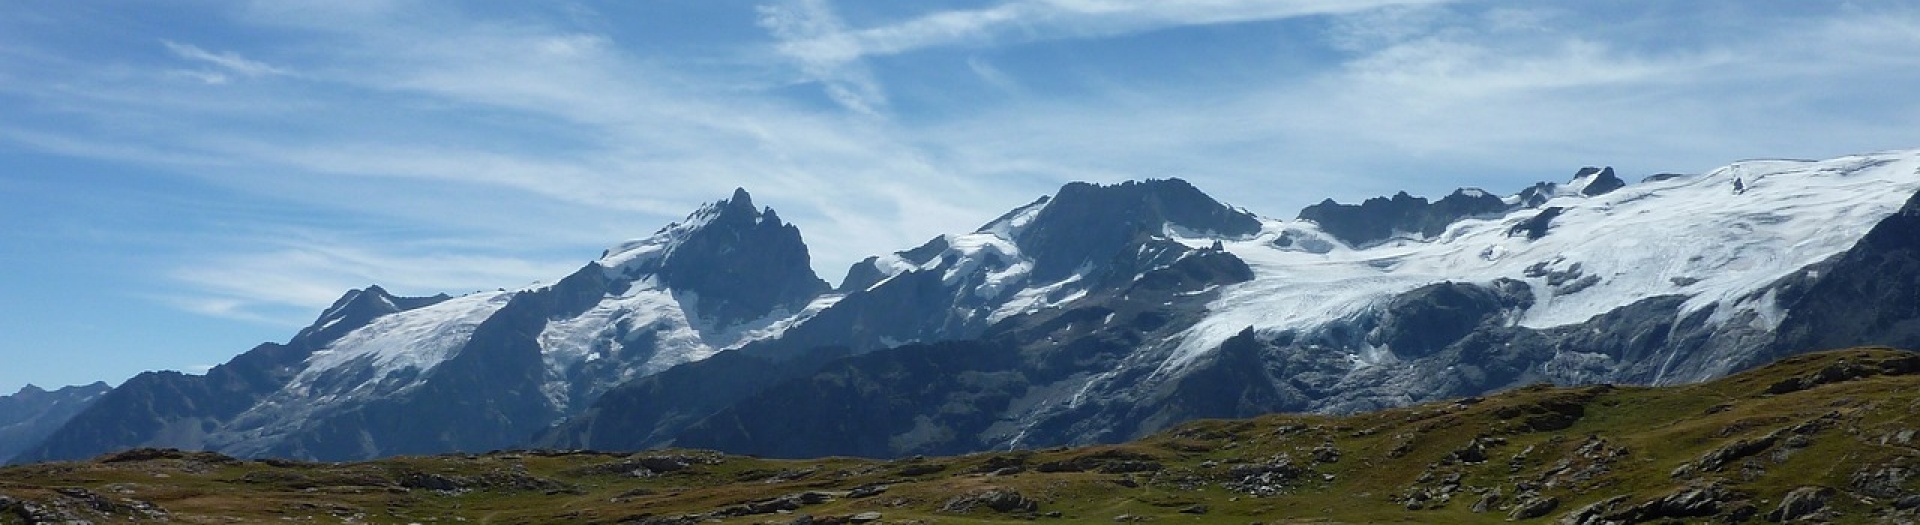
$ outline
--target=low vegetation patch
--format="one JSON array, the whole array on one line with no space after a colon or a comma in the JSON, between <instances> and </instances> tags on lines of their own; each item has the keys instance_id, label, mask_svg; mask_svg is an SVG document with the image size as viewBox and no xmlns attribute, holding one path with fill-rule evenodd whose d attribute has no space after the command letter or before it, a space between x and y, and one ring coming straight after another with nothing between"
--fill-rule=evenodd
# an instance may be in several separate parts
<instances>
[{"instance_id":1,"label":"low vegetation patch","mask_svg":"<svg viewBox=\"0 0 1920 525\"><path fill-rule=\"evenodd\" d=\"M299 523L908 524L1030 522L1089 523L1496 523L1783 522L1912 523L1920 516L1920 356L1891 349L1853 349L1800 356L1712 383L1677 387L1530 387L1493 395L1343 417L1276 415L1237 421L1197 421L1130 444L881 461L868 459L770 460L699 451L663 450L634 453L528 451L399 458L348 464L236 459L210 453L144 449L108 455L89 461L0 468L0 523Z\"/></svg>"}]
</instances>

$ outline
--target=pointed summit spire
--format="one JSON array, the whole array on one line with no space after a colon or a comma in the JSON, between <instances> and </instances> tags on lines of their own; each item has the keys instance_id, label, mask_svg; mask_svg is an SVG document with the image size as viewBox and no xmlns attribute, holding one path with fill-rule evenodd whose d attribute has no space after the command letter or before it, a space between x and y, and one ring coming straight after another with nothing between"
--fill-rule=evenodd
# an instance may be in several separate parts
<instances>
[{"instance_id":1,"label":"pointed summit spire","mask_svg":"<svg viewBox=\"0 0 1920 525\"><path fill-rule=\"evenodd\" d=\"M725 208L729 211L744 211L750 213L756 212L757 208L755 207L750 194L743 188L736 188L729 199L726 201Z\"/></svg>"},{"instance_id":2,"label":"pointed summit spire","mask_svg":"<svg viewBox=\"0 0 1920 525\"><path fill-rule=\"evenodd\" d=\"M614 246L598 262L613 280L632 281L646 277L656 278L658 283L676 291L696 293L700 299L693 313L721 327L762 316L780 307L795 311L831 287L813 273L809 255L797 227L782 221L772 208L758 209L746 189L738 187L728 199L710 202L681 222L671 224L651 236Z\"/></svg>"}]
</instances>

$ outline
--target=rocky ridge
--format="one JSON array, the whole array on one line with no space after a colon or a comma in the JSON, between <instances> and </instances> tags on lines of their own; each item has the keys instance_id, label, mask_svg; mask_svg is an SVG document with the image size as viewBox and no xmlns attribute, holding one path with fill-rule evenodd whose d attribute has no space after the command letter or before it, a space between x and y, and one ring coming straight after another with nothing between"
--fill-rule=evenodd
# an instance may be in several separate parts
<instances>
[{"instance_id":1,"label":"rocky ridge","mask_svg":"<svg viewBox=\"0 0 1920 525\"><path fill-rule=\"evenodd\" d=\"M65 387L50 392L30 384L14 394L0 397L0 465L28 446L41 441L112 389L109 385L101 382L89 385Z\"/></svg>"}]
</instances>

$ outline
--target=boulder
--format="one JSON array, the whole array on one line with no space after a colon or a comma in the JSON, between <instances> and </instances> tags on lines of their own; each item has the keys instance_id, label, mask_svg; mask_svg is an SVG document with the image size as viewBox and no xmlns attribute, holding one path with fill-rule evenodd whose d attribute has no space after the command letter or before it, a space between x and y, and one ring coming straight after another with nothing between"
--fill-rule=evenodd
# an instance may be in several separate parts
<instances>
[{"instance_id":1,"label":"boulder","mask_svg":"<svg viewBox=\"0 0 1920 525\"><path fill-rule=\"evenodd\" d=\"M1601 525L1613 521L1608 518L1613 515L1616 507L1628 500L1628 496L1623 495L1610 498L1581 507L1565 515L1557 522L1561 525Z\"/></svg>"},{"instance_id":2,"label":"boulder","mask_svg":"<svg viewBox=\"0 0 1920 525\"><path fill-rule=\"evenodd\" d=\"M1779 507L1765 515L1769 521L1780 522L1791 521L1811 516L1825 508L1827 503L1835 493L1833 489L1826 487L1807 486L1794 489L1783 498Z\"/></svg>"},{"instance_id":3,"label":"boulder","mask_svg":"<svg viewBox=\"0 0 1920 525\"><path fill-rule=\"evenodd\" d=\"M1498 504L1502 501L1502 493L1498 490L1493 490L1481 496L1470 508L1471 512L1476 513L1485 513L1494 510Z\"/></svg>"},{"instance_id":4,"label":"boulder","mask_svg":"<svg viewBox=\"0 0 1920 525\"><path fill-rule=\"evenodd\" d=\"M940 510L951 513L967 513L979 508L985 508L999 513L1020 512L1036 512L1039 503L1010 489L994 488L957 496L947 501Z\"/></svg>"},{"instance_id":5,"label":"boulder","mask_svg":"<svg viewBox=\"0 0 1920 525\"><path fill-rule=\"evenodd\" d=\"M1538 518L1546 515L1556 509L1559 504L1558 498L1549 497L1529 500L1518 505L1509 514L1509 520L1524 520Z\"/></svg>"}]
</instances>

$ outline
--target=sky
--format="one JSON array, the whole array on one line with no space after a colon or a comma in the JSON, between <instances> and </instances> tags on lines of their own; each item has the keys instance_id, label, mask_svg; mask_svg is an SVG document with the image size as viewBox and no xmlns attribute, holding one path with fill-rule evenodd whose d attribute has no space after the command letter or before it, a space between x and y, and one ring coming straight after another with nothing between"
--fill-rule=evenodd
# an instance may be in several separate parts
<instances>
[{"instance_id":1,"label":"sky","mask_svg":"<svg viewBox=\"0 0 1920 525\"><path fill-rule=\"evenodd\" d=\"M149 369L200 372L262 342L283 342L346 290L378 284L403 295L461 294L560 279L621 241L644 236L741 186L802 230L820 276L837 283L852 262L974 227L1069 182L1181 177L1229 204L1280 219L1326 197L1349 203L1402 190L1435 198L1463 185L1507 193L1539 180L1566 180L1580 166L1614 165L1624 177L1699 172L1747 158L1822 158L1920 145L1920 6L1906 0L1343 0L651 1L587 2L318 0L0 2L0 366L0 390L122 380Z\"/></svg>"}]
</instances>

